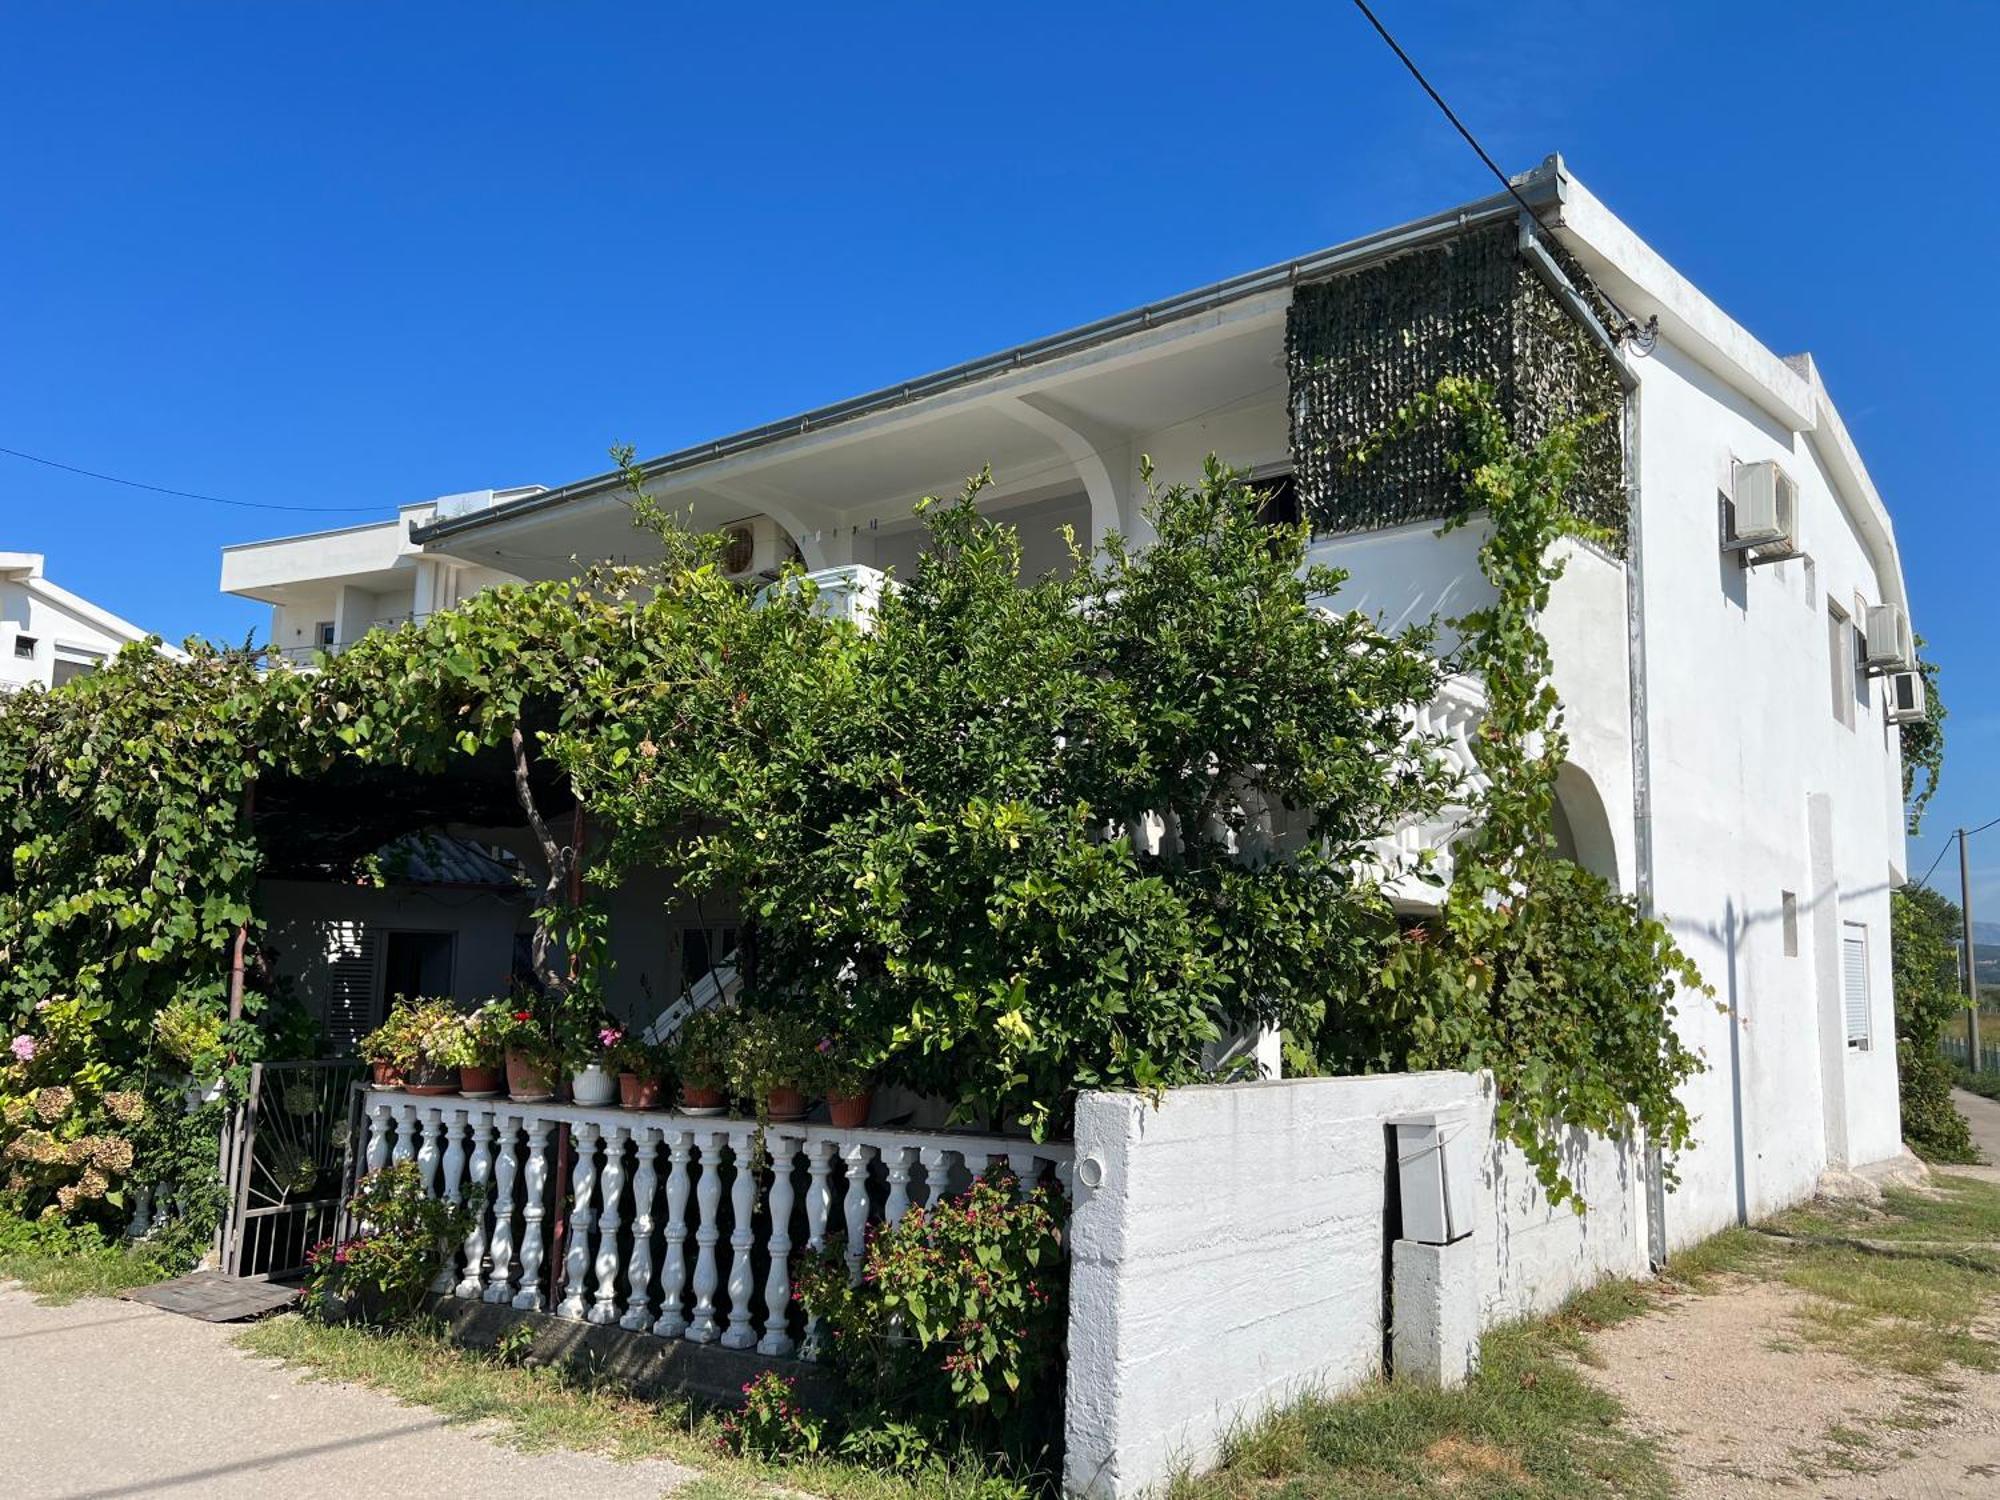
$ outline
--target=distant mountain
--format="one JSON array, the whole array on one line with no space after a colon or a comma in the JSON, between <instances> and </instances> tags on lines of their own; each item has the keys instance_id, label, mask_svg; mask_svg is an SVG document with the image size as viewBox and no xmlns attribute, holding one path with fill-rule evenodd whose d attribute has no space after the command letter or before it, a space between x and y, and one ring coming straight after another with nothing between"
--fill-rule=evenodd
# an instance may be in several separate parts
<instances>
[{"instance_id":1,"label":"distant mountain","mask_svg":"<svg viewBox=\"0 0 2000 1500\"><path fill-rule=\"evenodd\" d=\"M2000 946L2000 922L1974 920L1973 927L1975 943L1982 948L1991 945Z\"/></svg>"}]
</instances>

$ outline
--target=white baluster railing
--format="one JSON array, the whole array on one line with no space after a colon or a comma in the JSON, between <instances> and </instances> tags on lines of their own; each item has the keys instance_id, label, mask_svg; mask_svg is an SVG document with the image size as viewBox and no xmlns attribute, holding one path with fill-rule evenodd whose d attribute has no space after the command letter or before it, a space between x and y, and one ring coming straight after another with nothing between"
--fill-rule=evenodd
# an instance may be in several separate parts
<instances>
[{"instance_id":1,"label":"white baluster railing","mask_svg":"<svg viewBox=\"0 0 2000 1500\"><path fill-rule=\"evenodd\" d=\"M411 1161L432 1194L481 1204L474 1226L449 1251L435 1289L462 1298L538 1311L545 1307L551 1228L565 1198L569 1225L553 1312L565 1318L780 1357L814 1355L817 1331L792 1309L792 1255L797 1248L815 1255L838 1243L851 1275L859 1276L870 1226L893 1224L999 1169L1011 1171L1024 1194L1043 1184L1067 1188L1071 1146L958 1133L782 1124L764 1131L765 1167L752 1171L757 1132L749 1121L693 1118L676 1113L411 1096L372 1090L364 1099L366 1171ZM565 1126L571 1146L566 1183L554 1181L555 1142Z\"/></svg>"}]
</instances>

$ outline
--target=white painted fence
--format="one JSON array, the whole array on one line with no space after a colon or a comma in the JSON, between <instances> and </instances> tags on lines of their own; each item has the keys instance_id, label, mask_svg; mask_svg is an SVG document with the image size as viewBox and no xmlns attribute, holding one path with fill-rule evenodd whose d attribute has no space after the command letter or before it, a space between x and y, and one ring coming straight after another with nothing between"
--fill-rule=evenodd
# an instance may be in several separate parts
<instances>
[{"instance_id":1,"label":"white painted fence","mask_svg":"<svg viewBox=\"0 0 2000 1500\"><path fill-rule=\"evenodd\" d=\"M842 1236L850 1270L858 1276L867 1226L898 1221L914 1205L930 1204L1002 1164L1028 1189L1047 1179L1069 1184L1070 1145L966 1134L773 1122L763 1136L770 1163L758 1174L743 1169L755 1150L753 1120L371 1091L364 1096L365 1170L412 1160L430 1191L455 1202L480 1189L485 1208L432 1287L439 1293L672 1338L777 1356L809 1352L809 1331L791 1305L790 1256L796 1246L816 1250ZM547 1307L560 1129L568 1126L568 1226L559 1297Z\"/></svg>"}]
</instances>

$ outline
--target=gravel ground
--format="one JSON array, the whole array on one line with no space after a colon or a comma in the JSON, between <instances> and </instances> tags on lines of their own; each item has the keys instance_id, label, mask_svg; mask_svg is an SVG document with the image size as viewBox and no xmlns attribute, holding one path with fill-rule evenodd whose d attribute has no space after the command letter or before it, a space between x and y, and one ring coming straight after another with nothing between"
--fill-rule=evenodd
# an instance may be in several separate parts
<instances>
[{"instance_id":1,"label":"gravel ground","mask_svg":"<svg viewBox=\"0 0 2000 1500\"><path fill-rule=\"evenodd\" d=\"M695 1479L695 1471L659 1460L628 1464L576 1453L521 1454L379 1393L346 1385L308 1383L229 1346L233 1330L122 1301L84 1300L65 1307L42 1307L16 1287L0 1288L0 1476L0 1490L12 1500L93 1500L156 1495L331 1497L381 1492L450 1500L512 1496L587 1496L594 1500L653 1500Z\"/></svg>"}]
</instances>

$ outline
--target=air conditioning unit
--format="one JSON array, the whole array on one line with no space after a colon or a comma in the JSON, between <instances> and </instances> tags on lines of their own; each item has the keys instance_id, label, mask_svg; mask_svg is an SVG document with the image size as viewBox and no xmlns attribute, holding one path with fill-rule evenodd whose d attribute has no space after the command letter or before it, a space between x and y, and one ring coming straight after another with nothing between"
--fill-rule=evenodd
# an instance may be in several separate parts
<instances>
[{"instance_id":1,"label":"air conditioning unit","mask_svg":"<svg viewBox=\"0 0 2000 1500\"><path fill-rule=\"evenodd\" d=\"M1895 672L1888 676L1887 719L1892 725L1927 720L1927 708L1925 687L1921 672L1910 670Z\"/></svg>"},{"instance_id":2,"label":"air conditioning unit","mask_svg":"<svg viewBox=\"0 0 2000 1500\"><path fill-rule=\"evenodd\" d=\"M1906 671L1915 667L1915 650L1908 618L1902 607L1891 602L1867 607L1865 624L1866 664L1873 671Z\"/></svg>"},{"instance_id":3,"label":"air conditioning unit","mask_svg":"<svg viewBox=\"0 0 2000 1500\"><path fill-rule=\"evenodd\" d=\"M1726 545L1729 551L1748 552L1753 560L1777 560L1797 554L1797 489L1791 477L1775 462L1763 461L1736 465L1732 501L1732 533Z\"/></svg>"},{"instance_id":4,"label":"air conditioning unit","mask_svg":"<svg viewBox=\"0 0 2000 1500\"><path fill-rule=\"evenodd\" d=\"M775 579L790 554L789 536L770 517L758 516L722 529L725 545L721 566L727 577L739 581Z\"/></svg>"}]
</instances>

